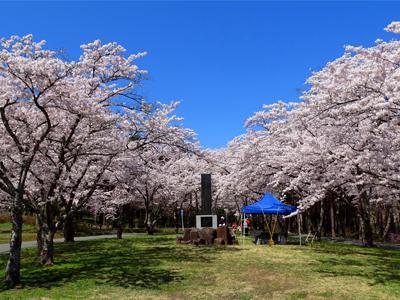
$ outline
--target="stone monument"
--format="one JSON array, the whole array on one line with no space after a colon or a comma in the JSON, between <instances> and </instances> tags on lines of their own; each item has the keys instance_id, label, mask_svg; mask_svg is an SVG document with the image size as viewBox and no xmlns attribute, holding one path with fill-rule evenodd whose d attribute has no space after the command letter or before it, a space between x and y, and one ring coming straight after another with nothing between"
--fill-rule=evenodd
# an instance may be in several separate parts
<instances>
[{"instance_id":1,"label":"stone monument","mask_svg":"<svg viewBox=\"0 0 400 300\"><path fill-rule=\"evenodd\" d=\"M201 214L196 216L196 229L207 228L217 228L217 215L213 215L212 212L211 181L211 174L201 174Z\"/></svg>"}]
</instances>

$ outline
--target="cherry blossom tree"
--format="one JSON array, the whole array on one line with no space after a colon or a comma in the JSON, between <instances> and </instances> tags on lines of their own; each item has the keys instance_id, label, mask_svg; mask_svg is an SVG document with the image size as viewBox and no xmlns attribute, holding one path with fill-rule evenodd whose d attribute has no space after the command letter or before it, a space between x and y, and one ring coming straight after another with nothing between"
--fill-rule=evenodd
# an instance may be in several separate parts
<instances>
[{"instance_id":1,"label":"cherry blossom tree","mask_svg":"<svg viewBox=\"0 0 400 300\"><path fill-rule=\"evenodd\" d=\"M10 285L14 285L19 282L20 256L23 204L28 176L39 151L48 136L56 126L55 120L51 116L52 108L59 103L63 92L63 86L68 84L68 78L72 71L72 66L57 58L55 52L47 51L42 49L43 42L35 43L30 35L22 38L16 37L1 40L0 65L0 112L2 123L0 128L2 140L1 152L0 173L1 182L0 187L12 199L10 207L12 220L12 235L10 245L10 255L6 270L6 282Z\"/></svg>"},{"instance_id":2,"label":"cherry blossom tree","mask_svg":"<svg viewBox=\"0 0 400 300\"><path fill-rule=\"evenodd\" d=\"M130 143L128 148L120 158L120 162L114 172L110 173L109 181L114 187L107 197L102 196L102 201L91 204L94 211L102 211L111 219L117 220L122 214L123 207L130 203L145 210L145 225L149 234L153 234L155 225L160 218L179 201L183 190L190 191L191 187L191 172L181 173L181 166L186 166L188 156L196 156L199 151L194 132L176 124L181 120L172 114L178 104L173 102L170 106L159 104L152 108L154 111L141 117L143 128Z\"/></svg>"},{"instance_id":3,"label":"cherry blossom tree","mask_svg":"<svg viewBox=\"0 0 400 300\"><path fill-rule=\"evenodd\" d=\"M399 137L397 133L399 124L398 87L400 42L394 40L387 42L378 40L374 47L368 48L347 46L342 57L330 63L320 71L313 74L307 81L311 88L303 94L301 103L288 103L280 102L266 106L247 121L248 132L231 143L227 151L231 155L237 157L236 163L227 177L226 188L235 189L235 195L242 194L263 192L267 189L298 199L299 211L305 213L317 205L321 208L320 221L324 214L322 208L330 204L332 236L335 236L333 208L344 201L353 207L357 214L361 240L366 245L372 245L373 226L372 221L374 207L398 207L398 161ZM398 33L399 23L394 22L385 29Z\"/></svg>"},{"instance_id":4,"label":"cherry blossom tree","mask_svg":"<svg viewBox=\"0 0 400 300\"><path fill-rule=\"evenodd\" d=\"M124 57L124 48L114 43L103 45L98 41L82 46L84 53L77 62L67 62L59 57L56 52L43 49L44 42L35 43L30 35L23 37L13 37L1 40L0 65L0 113L2 122L0 128L2 132L0 187L12 200L10 206L13 226L12 231L10 256L6 271L6 282L12 286L19 282L22 217L24 204L39 209L38 213L52 214L53 209L48 209L54 200L60 179L80 155L88 155L80 150L94 141L98 149L103 144L110 144L110 137L115 137L121 121L116 119L110 108L116 104L112 101L120 96L129 96L143 73L132 62L143 54ZM97 132L104 130L103 125L115 132L99 141ZM52 232L52 225L48 224L42 228L47 228ZM95 154L103 156L104 152ZM34 200L33 206L29 201Z\"/></svg>"}]
</instances>

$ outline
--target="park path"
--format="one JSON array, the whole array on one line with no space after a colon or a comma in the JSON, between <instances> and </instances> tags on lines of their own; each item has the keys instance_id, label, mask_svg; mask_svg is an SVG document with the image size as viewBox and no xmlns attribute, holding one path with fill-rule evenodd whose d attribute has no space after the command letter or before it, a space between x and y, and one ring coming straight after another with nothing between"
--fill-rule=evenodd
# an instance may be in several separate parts
<instances>
[{"instance_id":1,"label":"park path","mask_svg":"<svg viewBox=\"0 0 400 300\"><path fill-rule=\"evenodd\" d=\"M75 241L85 241L98 239L117 238L116 234L112 234L110 235L99 235L91 236L75 237ZM22 249L36 247L38 242L34 241L25 241L23 242L22 243ZM10 247L9 243L5 243L7 244L0 244L0 254L4 253L8 253ZM124 236L123 237L135 236L139 235L143 235L143 233L126 233L122 235ZM57 243L64 242L64 238L57 238L59 239L54 239L54 242Z\"/></svg>"}]
</instances>

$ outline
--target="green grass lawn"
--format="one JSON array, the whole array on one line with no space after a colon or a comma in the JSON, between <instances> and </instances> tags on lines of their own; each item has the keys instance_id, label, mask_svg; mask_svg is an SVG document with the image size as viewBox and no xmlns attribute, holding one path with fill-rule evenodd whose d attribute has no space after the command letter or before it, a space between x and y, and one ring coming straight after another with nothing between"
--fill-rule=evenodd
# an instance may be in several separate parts
<instances>
[{"instance_id":1,"label":"green grass lawn","mask_svg":"<svg viewBox=\"0 0 400 300\"><path fill-rule=\"evenodd\" d=\"M34 249L23 250L22 288L8 291L1 285L0 299L170 299L330 299L400 299L400 251L323 243L310 246L287 245L270 247L262 245L254 245L248 241L245 245L218 247L183 245L176 245L174 235L160 235L156 236L138 236L121 240L107 239L56 245L56 264L51 267L39 267ZM4 267L6 260L6 256L1 254L0 259Z\"/></svg>"},{"instance_id":2,"label":"green grass lawn","mask_svg":"<svg viewBox=\"0 0 400 300\"><path fill-rule=\"evenodd\" d=\"M11 235L11 231L12 225L9 221L5 223L0 223L0 244L3 243L9 243ZM24 241L36 240L36 229L34 225L26 224L24 224L23 227L22 237Z\"/></svg>"},{"instance_id":3,"label":"green grass lawn","mask_svg":"<svg viewBox=\"0 0 400 300\"><path fill-rule=\"evenodd\" d=\"M0 223L0 244L7 243L11 242L10 241L12 224L9 222L5 222L7 223ZM22 236L22 240L25 241L32 241L36 240L36 227L33 225L28 224L24 224L23 227ZM62 232L58 231L55 236L55 238L59 238L63 236Z\"/></svg>"}]
</instances>

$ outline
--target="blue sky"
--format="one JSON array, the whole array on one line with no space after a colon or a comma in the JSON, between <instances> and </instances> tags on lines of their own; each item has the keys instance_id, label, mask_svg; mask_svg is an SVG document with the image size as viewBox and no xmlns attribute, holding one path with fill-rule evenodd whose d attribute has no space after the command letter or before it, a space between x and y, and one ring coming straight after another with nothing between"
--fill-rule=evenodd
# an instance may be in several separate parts
<instances>
[{"instance_id":1,"label":"blue sky","mask_svg":"<svg viewBox=\"0 0 400 300\"><path fill-rule=\"evenodd\" d=\"M345 44L372 46L376 38L391 39L394 35L383 31L384 27L393 20L400 20L400 2L316 2L281 2L245 2L233 1L213 2L209 1L197 2L139 2L133 1L115 2L97 1L83 2L30 2L0 2L0 36L33 34L37 40L46 39L50 48L57 49L64 48L70 58L76 58L80 53L79 45L99 39L105 42L117 41L131 52L148 51L148 56L137 62L140 67L149 71L149 79L144 83L141 93L150 100L168 102L175 100L183 101L177 113L185 118L184 125L196 131L203 146L213 148L222 147L234 137L244 132L243 122L264 104L280 100L294 101L298 98L300 90L305 89L304 82L311 72L320 69L328 62L340 56Z\"/></svg>"}]
</instances>

